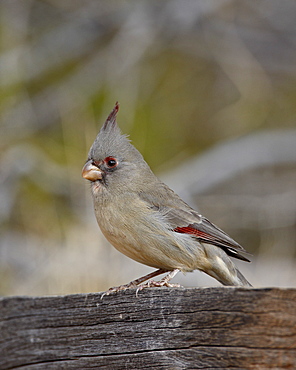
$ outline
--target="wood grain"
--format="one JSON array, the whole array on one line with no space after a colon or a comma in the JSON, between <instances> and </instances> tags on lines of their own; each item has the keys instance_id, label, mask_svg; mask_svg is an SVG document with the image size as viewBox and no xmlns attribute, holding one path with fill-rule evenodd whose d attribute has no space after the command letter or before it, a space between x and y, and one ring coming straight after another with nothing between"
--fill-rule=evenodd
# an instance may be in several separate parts
<instances>
[{"instance_id":1,"label":"wood grain","mask_svg":"<svg viewBox=\"0 0 296 370\"><path fill-rule=\"evenodd\" d=\"M101 294L85 294L62 296L38 297L9 297L0 299L0 369L95 369L210 369L296 369L296 289L280 289L276 288L256 289L218 287L220 288L156 288L140 291L137 296L135 290L117 293L100 299Z\"/></svg>"}]
</instances>

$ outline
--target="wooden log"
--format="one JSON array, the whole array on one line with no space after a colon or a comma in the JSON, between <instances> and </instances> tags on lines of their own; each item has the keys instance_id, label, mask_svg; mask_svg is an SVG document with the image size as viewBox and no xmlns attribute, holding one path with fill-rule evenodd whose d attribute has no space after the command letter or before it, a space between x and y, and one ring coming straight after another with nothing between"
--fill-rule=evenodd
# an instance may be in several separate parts
<instances>
[{"instance_id":1,"label":"wooden log","mask_svg":"<svg viewBox=\"0 0 296 370\"><path fill-rule=\"evenodd\" d=\"M296 289L281 289L277 288L255 289L218 287L220 288L153 288L140 291L131 290L110 295L100 299L101 294L84 294L61 296L33 297L9 297L0 299L0 369L95 369L213 369L296 369Z\"/></svg>"}]
</instances>

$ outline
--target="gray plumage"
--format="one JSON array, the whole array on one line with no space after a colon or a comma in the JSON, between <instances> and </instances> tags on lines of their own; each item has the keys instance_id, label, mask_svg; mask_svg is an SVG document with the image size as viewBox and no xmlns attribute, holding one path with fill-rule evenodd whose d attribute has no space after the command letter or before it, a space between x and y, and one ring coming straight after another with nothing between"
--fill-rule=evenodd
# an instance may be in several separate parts
<instances>
[{"instance_id":1,"label":"gray plumage","mask_svg":"<svg viewBox=\"0 0 296 370\"><path fill-rule=\"evenodd\" d=\"M83 176L91 182L96 218L103 233L112 245L125 255L139 262L159 269L163 272L177 270L187 272L198 269L210 275L225 285L251 285L237 269L229 256L249 261L243 254L247 251L223 231L195 211L167 186L156 177L140 153L121 132L116 122L116 117L119 107L117 103L100 131L89 152L87 161L83 170Z\"/></svg>"}]
</instances>

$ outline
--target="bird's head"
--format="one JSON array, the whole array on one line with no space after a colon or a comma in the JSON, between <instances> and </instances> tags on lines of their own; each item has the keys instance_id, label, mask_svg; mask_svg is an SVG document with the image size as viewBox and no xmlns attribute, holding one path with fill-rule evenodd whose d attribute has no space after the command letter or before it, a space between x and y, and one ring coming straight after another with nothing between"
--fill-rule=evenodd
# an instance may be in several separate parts
<instances>
[{"instance_id":1,"label":"bird's head","mask_svg":"<svg viewBox=\"0 0 296 370\"><path fill-rule=\"evenodd\" d=\"M151 171L149 167L138 150L132 145L126 135L122 134L116 122L116 117L120 106L116 102L115 106L102 127L93 144L89 152L87 160L82 171L82 176L94 184L108 188L119 188L126 185L128 186L132 181L138 181L139 175Z\"/></svg>"}]
</instances>

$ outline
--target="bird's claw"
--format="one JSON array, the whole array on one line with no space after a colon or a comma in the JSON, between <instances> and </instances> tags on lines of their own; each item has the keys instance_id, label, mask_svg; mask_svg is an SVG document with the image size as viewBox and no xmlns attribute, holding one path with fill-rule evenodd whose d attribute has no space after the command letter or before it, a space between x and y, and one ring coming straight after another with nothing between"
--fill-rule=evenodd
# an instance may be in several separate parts
<instances>
[{"instance_id":1,"label":"bird's claw","mask_svg":"<svg viewBox=\"0 0 296 370\"><path fill-rule=\"evenodd\" d=\"M173 286L174 288L178 287L178 288L182 286L179 284L172 284L167 281L163 280L158 281L152 280L149 281L144 284L141 284L138 288L138 290L141 290L145 288L159 287L163 287L164 286L172 288Z\"/></svg>"},{"instance_id":2,"label":"bird's claw","mask_svg":"<svg viewBox=\"0 0 296 370\"><path fill-rule=\"evenodd\" d=\"M114 287L110 288L102 294L100 298L103 299L104 296L107 296L113 293L116 293L120 291L124 291L130 289L136 289L137 287L136 294L137 297L138 293L138 292L146 288L161 287L165 286L171 288L178 288L183 287L179 284L172 284L166 281L161 280L159 281L151 280L143 284L142 284L138 286L136 285L132 282L128 284L117 286L119 287Z\"/></svg>"},{"instance_id":3,"label":"bird's claw","mask_svg":"<svg viewBox=\"0 0 296 370\"><path fill-rule=\"evenodd\" d=\"M124 291L130 289L136 289L136 295L137 297L139 291L143 290L144 288L161 287L165 286L167 287L174 288L178 288L182 286L179 284L170 284L169 281L181 270L177 269L173 270L168 273L165 277L158 281L152 280L151 279L151 278L167 271L160 269L145 276L143 277L135 280L127 284L116 287L111 288L109 289L101 295L101 300L106 295L110 295L111 293L115 293L120 291ZM150 279L150 280L145 283L143 283L144 281Z\"/></svg>"},{"instance_id":4,"label":"bird's claw","mask_svg":"<svg viewBox=\"0 0 296 370\"><path fill-rule=\"evenodd\" d=\"M130 282L130 283L123 285L117 286L119 287L114 287L110 288L102 294L100 298L103 299L104 296L107 296L111 294L112 293L116 293L120 291L124 291L129 289L133 289L137 288L137 285L133 283L135 282Z\"/></svg>"}]
</instances>

